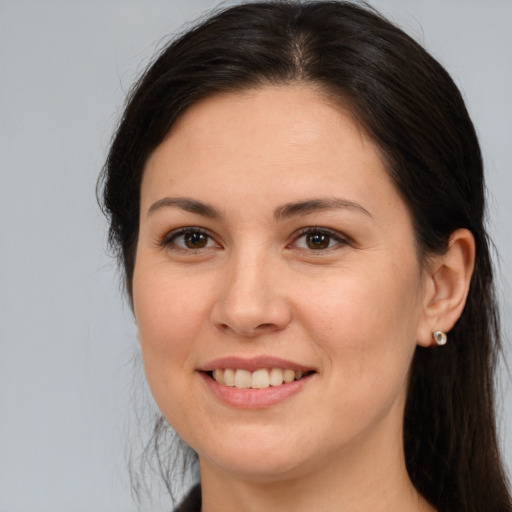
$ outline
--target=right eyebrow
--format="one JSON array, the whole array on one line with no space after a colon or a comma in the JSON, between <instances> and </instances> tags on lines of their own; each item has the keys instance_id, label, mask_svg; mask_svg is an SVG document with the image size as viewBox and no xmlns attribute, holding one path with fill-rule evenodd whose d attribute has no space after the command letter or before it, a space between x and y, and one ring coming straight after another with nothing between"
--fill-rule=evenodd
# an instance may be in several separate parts
<instances>
[{"instance_id":1,"label":"right eyebrow","mask_svg":"<svg viewBox=\"0 0 512 512\"><path fill-rule=\"evenodd\" d=\"M221 213L213 206L191 198L175 197L164 197L151 205L148 209L147 214L148 216L161 209L167 207L176 207L186 211L207 217L217 219L222 217Z\"/></svg>"}]
</instances>

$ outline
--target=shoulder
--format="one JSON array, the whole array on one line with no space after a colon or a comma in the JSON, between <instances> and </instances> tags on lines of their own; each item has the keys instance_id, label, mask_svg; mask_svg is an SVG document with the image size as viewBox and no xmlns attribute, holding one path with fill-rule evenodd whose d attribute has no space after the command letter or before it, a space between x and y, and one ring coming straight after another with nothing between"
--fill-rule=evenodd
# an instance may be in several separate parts
<instances>
[{"instance_id":1,"label":"shoulder","mask_svg":"<svg viewBox=\"0 0 512 512\"><path fill-rule=\"evenodd\" d=\"M173 512L201 512L201 488L199 484L192 488L188 494L184 499L178 506Z\"/></svg>"}]
</instances>

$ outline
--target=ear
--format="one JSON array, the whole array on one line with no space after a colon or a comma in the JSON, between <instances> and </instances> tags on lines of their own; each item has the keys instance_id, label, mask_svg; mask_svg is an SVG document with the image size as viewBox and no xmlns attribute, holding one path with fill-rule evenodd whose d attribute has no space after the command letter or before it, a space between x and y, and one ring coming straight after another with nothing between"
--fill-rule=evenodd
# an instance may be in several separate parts
<instances>
[{"instance_id":1,"label":"ear","mask_svg":"<svg viewBox=\"0 0 512 512\"><path fill-rule=\"evenodd\" d=\"M463 311L468 293L475 260L475 242L472 233L466 229L458 229L451 234L446 254L430 256L425 272L423 320L418 328L417 341L419 345L426 347L434 344L432 332L440 330L446 333L451 330Z\"/></svg>"}]
</instances>

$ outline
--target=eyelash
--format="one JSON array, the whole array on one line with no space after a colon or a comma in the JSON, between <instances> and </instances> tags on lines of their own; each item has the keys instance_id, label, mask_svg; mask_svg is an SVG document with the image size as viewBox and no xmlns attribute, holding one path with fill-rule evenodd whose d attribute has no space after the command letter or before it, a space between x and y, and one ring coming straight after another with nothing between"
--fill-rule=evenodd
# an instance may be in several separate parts
<instances>
[{"instance_id":1,"label":"eyelash","mask_svg":"<svg viewBox=\"0 0 512 512\"><path fill-rule=\"evenodd\" d=\"M297 245L297 241L310 235L321 235L329 238L329 247L323 248L314 249L310 248L298 248L306 251L320 253L334 249L338 246L346 246L351 244L351 240L347 237L339 233L339 232L322 227L308 227L300 229L294 236L294 239L292 243L287 246ZM336 242L332 247L330 245L332 241Z\"/></svg>"},{"instance_id":2,"label":"eyelash","mask_svg":"<svg viewBox=\"0 0 512 512\"><path fill-rule=\"evenodd\" d=\"M352 243L350 239L336 231L321 227L306 227L301 229L293 235L293 239L291 243L287 244L286 248L291 248L295 247L300 250L319 254L333 249L339 246L346 246ZM193 226L180 228L169 233L158 244L170 250L199 252L204 249L211 248L211 241L218 247L222 247L215 240L213 236L206 230L202 228ZM297 242L301 239L309 235L318 235L328 237L328 246L314 249L310 247L297 247ZM205 245L201 247L196 248L180 246L176 242L180 237L184 237L187 235L191 236L198 235L206 237ZM187 242L183 239L183 246ZM331 246L333 240L335 244Z\"/></svg>"},{"instance_id":3,"label":"eyelash","mask_svg":"<svg viewBox=\"0 0 512 512\"><path fill-rule=\"evenodd\" d=\"M205 248L209 248L208 244L213 241L218 248L219 245L207 230L199 227L195 227L184 227L170 232L163 238L159 244L163 247L173 250L182 251L190 251L197 252ZM200 235L206 237L206 245L198 248L184 247L177 245L176 240L180 237L184 237L187 235Z\"/></svg>"}]
</instances>

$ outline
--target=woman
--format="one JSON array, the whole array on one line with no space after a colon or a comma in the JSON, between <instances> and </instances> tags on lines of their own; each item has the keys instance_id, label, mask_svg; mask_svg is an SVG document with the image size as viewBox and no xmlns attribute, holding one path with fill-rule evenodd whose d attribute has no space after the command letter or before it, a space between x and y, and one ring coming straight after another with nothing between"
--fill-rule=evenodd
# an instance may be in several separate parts
<instances>
[{"instance_id":1,"label":"woman","mask_svg":"<svg viewBox=\"0 0 512 512\"><path fill-rule=\"evenodd\" d=\"M304 510L497 511L512 510L496 439L493 402L493 373L500 339L484 215L484 189L481 157L476 135L458 90L443 68L411 39L372 10L343 2L269 2L245 4L220 12L166 47L132 91L104 170L104 206L111 222L110 235L124 268L127 288L138 326L145 371L151 391L165 419L198 455L201 482L180 510L239 510Z\"/></svg>"}]
</instances>

